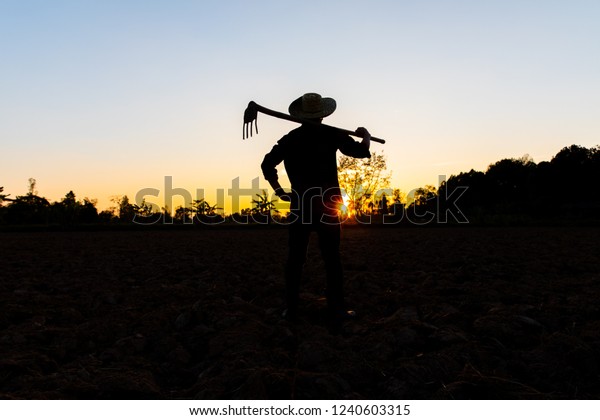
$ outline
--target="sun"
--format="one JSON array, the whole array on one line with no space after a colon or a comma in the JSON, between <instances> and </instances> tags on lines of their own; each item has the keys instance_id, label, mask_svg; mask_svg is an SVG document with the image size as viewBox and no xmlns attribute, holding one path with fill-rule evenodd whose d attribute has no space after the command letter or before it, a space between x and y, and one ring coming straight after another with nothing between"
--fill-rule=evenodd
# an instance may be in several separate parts
<instances>
[{"instance_id":1,"label":"sun","mask_svg":"<svg viewBox=\"0 0 600 420\"><path fill-rule=\"evenodd\" d=\"M339 215L345 219L350 217L354 215L354 211L350 206L350 200L346 192L342 192L342 201L339 206Z\"/></svg>"}]
</instances>

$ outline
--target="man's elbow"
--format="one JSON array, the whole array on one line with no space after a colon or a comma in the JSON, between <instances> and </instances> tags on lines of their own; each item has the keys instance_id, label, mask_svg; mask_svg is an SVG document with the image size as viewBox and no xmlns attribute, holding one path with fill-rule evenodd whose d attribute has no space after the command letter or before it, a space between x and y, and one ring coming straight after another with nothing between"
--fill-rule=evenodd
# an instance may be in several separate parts
<instances>
[{"instance_id":1,"label":"man's elbow","mask_svg":"<svg viewBox=\"0 0 600 420\"><path fill-rule=\"evenodd\" d=\"M361 149L361 158L370 158L371 156L370 148L368 145L362 144L361 143L362 148Z\"/></svg>"},{"instance_id":2,"label":"man's elbow","mask_svg":"<svg viewBox=\"0 0 600 420\"><path fill-rule=\"evenodd\" d=\"M263 161L261 165L261 169L263 174L263 176L268 182L275 181L278 179L277 170L271 165L268 164Z\"/></svg>"}]
</instances>

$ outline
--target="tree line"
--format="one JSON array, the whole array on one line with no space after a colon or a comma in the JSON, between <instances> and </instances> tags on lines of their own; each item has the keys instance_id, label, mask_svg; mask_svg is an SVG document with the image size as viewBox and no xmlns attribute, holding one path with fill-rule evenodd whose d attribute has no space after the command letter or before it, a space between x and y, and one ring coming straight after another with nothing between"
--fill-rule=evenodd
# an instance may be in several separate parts
<instances>
[{"instance_id":1,"label":"tree line","mask_svg":"<svg viewBox=\"0 0 600 420\"><path fill-rule=\"evenodd\" d=\"M600 146L589 148L573 145L560 150L550 161L544 161L537 164L527 156L517 159L503 159L489 166L485 172L472 170L452 176L439 187L438 196L443 197L464 186L464 193L459 200L460 209L473 222L487 223L497 221L515 222L573 220L587 221L600 219ZM423 204L432 207L431 202ZM441 211L445 211L442 205Z\"/></svg>"},{"instance_id":2,"label":"tree line","mask_svg":"<svg viewBox=\"0 0 600 420\"><path fill-rule=\"evenodd\" d=\"M429 185L418 188L407 194L389 187L390 179L384 155L375 153L368 159L340 158L338 169L340 184L344 192L343 218L350 221L368 220L374 222L426 224L435 223L502 223L567 220L596 220L600 218L600 147L587 148L574 145L561 149L549 162L536 163L529 157L503 159L490 165L485 172L472 170L451 176L437 187ZM96 200L85 198L79 201L71 190L59 201L51 202L37 193L35 179L29 178L28 194L12 198L0 186L0 225L62 225L107 224L162 221L168 223L189 223L254 222L285 221L285 215L278 211L277 200L264 191L252 201L252 207L231 215L223 215L220 208L201 199L177 208L173 214L165 207L159 212L145 202L132 204L127 196L113 197L114 207L98 212Z\"/></svg>"},{"instance_id":3,"label":"tree line","mask_svg":"<svg viewBox=\"0 0 600 420\"><path fill-rule=\"evenodd\" d=\"M348 206L358 220L363 219L391 224L405 223L418 225L455 223L498 224L574 221L600 221L600 147L587 148L577 145L562 148L550 161L544 161L537 164L527 155L520 158L506 158L488 166L486 171L469 170L443 180L438 187L427 185L405 194L401 190L389 188L389 178L384 157L375 153L369 161L345 157L340 158L340 183L348 197Z\"/></svg>"}]
</instances>

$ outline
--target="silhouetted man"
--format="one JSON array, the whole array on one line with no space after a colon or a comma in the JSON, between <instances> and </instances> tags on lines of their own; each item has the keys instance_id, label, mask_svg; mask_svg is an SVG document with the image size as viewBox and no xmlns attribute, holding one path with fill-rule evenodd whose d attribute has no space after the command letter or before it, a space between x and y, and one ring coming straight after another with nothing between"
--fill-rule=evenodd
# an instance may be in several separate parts
<instances>
[{"instance_id":1,"label":"silhouetted man","mask_svg":"<svg viewBox=\"0 0 600 420\"><path fill-rule=\"evenodd\" d=\"M352 315L351 311L346 311L343 294L343 274L340 256L340 231L339 212L342 200L337 173L337 150L348 156L359 158L367 158L371 156L369 151L371 135L363 126L355 131L362 138L362 142L357 142L349 136L333 128L321 125L322 119L334 112L337 103L331 98L323 98L315 93L307 93L290 104L289 114L308 121L283 137L265 157L261 165L264 177L283 201L290 201L289 252L285 270L285 295L287 308L283 315L290 320L295 320L297 313L301 276L306 257L310 234L314 230L318 235L320 249L325 263L327 279L326 295L328 307L329 321L338 327L343 319ZM283 162L293 190L287 194L279 184L276 166Z\"/></svg>"}]
</instances>

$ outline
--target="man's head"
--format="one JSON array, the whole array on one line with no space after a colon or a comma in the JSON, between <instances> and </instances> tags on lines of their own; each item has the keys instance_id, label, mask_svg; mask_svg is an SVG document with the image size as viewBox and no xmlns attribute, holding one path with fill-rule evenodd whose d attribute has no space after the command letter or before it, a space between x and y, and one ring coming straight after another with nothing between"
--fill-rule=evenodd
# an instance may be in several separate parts
<instances>
[{"instance_id":1,"label":"man's head","mask_svg":"<svg viewBox=\"0 0 600 420\"><path fill-rule=\"evenodd\" d=\"M334 99L330 98L324 98L320 95L316 93L306 93L301 97L292 102L289 107L289 114L296 117L313 120L320 120L325 117L330 115L336 110L336 103Z\"/></svg>"}]
</instances>

